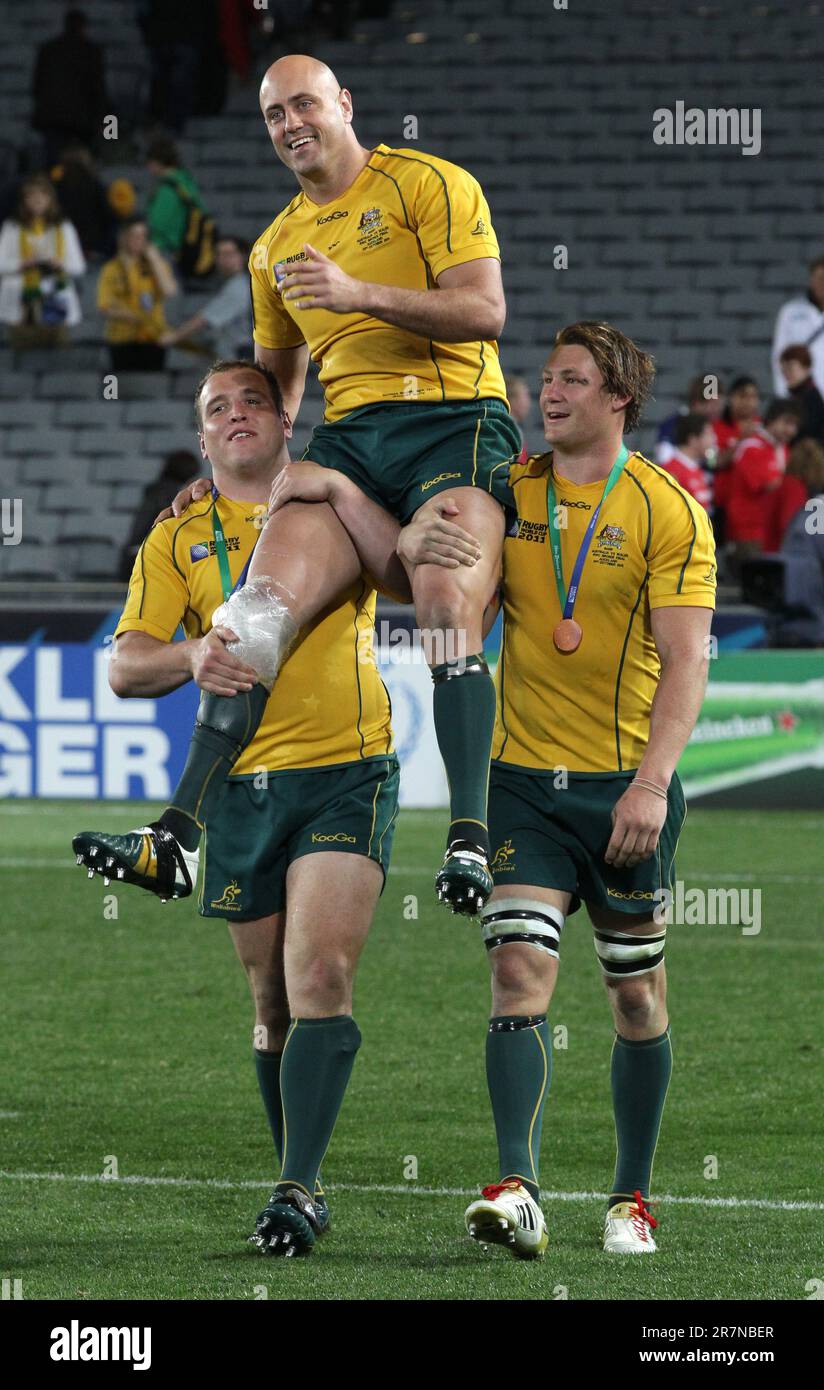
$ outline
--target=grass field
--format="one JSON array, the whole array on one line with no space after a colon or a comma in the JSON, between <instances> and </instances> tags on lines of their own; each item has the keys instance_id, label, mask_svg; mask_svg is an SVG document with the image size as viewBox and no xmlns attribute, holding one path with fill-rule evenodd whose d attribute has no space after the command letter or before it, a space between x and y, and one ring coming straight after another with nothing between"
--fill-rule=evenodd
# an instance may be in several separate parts
<instances>
[{"instance_id":1,"label":"grass field","mask_svg":"<svg viewBox=\"0 0 824 1390\"><path fill-rule=\"evenodd\" d=\"M807 1281L824 1278L824 1197L820 1182L822 841L824 814L691 812L678 856L686 886L761 888L762 930L749 937L733 926L672 926L667 952L676 1065L654 1172L661 1224L658 1256L641 1262L605 1258L598 1243L614 1153L608 1074L612 1031L584 912L567 924L551 1023L568 1030L568 1047L554 1051L554 1077L545 1120L541 1171L551 1244L544 1262L520 1264L498 1249L486 1254L464 1237L462 1215L471 1190L498 1177L483 1067L488 972L476 925L452 919L433 904L431 879L445 828L439 814L407 812L401 816L391 873L359 974L355 1012L364 1040L325 1167L335 1230L308 1261L265 1261L244 1242L276 1172L251 1060L251 1011L245 982L222 924L200 920L190 902L164 906L128 888L120 890L118 920L104 921L102 884L74 865L70 834L88 825L122 829L145 822L146 807L7 802L1 807L5 1008L0 1120L3 1278L22 1279L24 1299L241 1299L268 1298L805 1299ZM404 898L419 897L419 920L404 918ZM114 1155L120 1180L99 1178ZM409 1156L417 1161L417 1182L404 1179ZM709 1155L717 1158L718 1178L704 1177Z\"/></svg>"}]
</instances>

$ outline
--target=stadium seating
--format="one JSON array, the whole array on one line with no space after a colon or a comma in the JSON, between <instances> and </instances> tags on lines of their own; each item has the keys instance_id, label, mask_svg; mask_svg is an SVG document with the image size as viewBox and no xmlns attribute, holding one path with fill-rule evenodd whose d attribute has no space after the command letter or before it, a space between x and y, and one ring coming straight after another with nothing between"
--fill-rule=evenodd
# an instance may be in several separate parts
<instances>
[{"instance_id":1,"label":"stadium seating","mask_svg":"<svg viewBox=\"0 0 824 1390\"><path fill-rule=\"evenodd\" d=\"M463 163L484 182L501 244L510 311L501 346L505 368L535 379L554 330L573 317L611 317L654 353L660 370L649 422L670 413L688 376L700 368L729 374L750 371L769 389L769 341L778 305L804 285L807 260L824 250L824 190L814 177L824 125L824 91L818 79L824 34L815 6L799 0L701 0L670 7L662 0L625 0L608 31L599 0L575 0L560 10L549 0L451 0L403 0L388 21L359 21L349 41L324 43L319 49L354 95L357 132L364 143L404 144L404 117L418 118L417 146ZM120 532L108 511L120 477L129 490L154 478L169 449L195 446L187 403L204 363L176 350L165 375L121 378L118 402L103 400L104 351L95 345L94 286L90 277L82 290L87 317L78 335L83 343L51 354L0 352L4 479L41 489L44 537L53 517L85 515L98 547L90 558L79 549L46 556L50 544L28 529L19 547L0 547L0 576L26 576L23 552L32 547L31 572L51 557L66 578L105 562L99 545ZM263 228L292 193L291 179L271 155L252 86L233 85L223 114L192 121L180 146L221 226L250 238ZM88 0L91 34L105 43L113 111L121 114L121 141L130 142L148 83L148 64L131 3ZM689 106L760 107L762 151L751 158L730 147L657 147L652 139L653 111L681 99ZM30 147L28 80L37 44L57 27L52 0L31 0L23 9L4 14L5 43L0 54L0 92L10 144ZM293 452L300 453L322 408L313 377L296 433ZM144 173L115 151L105 177L129 176L145 191ZM568 246L569 269L553 269L553 247ZM188 294L173 307L176 322L199 302ZM649 424L639 441L650 446Z\"/></svg>"}]
</instances>

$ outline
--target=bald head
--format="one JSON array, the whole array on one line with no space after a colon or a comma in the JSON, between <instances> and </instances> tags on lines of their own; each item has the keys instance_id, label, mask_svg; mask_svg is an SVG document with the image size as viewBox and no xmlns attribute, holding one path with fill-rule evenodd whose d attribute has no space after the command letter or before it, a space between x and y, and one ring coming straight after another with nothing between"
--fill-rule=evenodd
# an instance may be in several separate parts
<instances>
[{"instance_id":1,"label":"bald head","mask_svg":"<svg viewBox=\"0 0 824 1390\"><path fill-rule=\"evenodd\" d=\"M341 87L334 73L325 63L309 55L296 54L283 56L270 66L263 79L260 90L260 107L276 153L308 191L327 180L335 166L352 158L359 147L352 128L352 103L350 93Z\"/></svg>"},{"instance_id":2,"label":"bald head","mask_svg":"<svg viewBox=\"0 0 824 1390\"><path fill-rule=\"evenodd\" d=\"M265 102L276 99L281 101L291 93L304 89L313 90L333 98L340 90L340 84L328 65L307 54L284 55L270 66L264 76L260 91L260 105L265 115Z\"/></svg>"}]
</instances>

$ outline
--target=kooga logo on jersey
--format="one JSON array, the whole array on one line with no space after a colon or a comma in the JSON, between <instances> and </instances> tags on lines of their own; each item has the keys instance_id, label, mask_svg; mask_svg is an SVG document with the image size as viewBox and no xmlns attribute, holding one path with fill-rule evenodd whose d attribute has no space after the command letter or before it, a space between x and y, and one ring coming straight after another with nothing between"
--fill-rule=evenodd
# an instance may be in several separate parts
<instances>
[{"instance_id":1,"label":"kooga logo on jersey","mask_svg":"<svg viewBox=\"0 0 824 1390\"><path fill-rule=\"evenodd\" d=\"M337 219L348 217L349 213L348 210L337 210L330 214L323 216L317 218L317 225L319 226Z\"/></svg>"}]
</instances>

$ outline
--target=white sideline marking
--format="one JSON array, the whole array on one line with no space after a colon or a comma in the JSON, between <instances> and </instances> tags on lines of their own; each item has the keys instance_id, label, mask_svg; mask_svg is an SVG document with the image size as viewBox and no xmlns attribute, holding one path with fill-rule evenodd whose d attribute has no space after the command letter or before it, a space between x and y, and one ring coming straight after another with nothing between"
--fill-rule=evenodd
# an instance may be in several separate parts
<instances>
[{"instance_id":1,"label":"white sideline marking","mask_svg":"<svg viewBox=\"0 0 824 1390\"><path fill-rule=\"evenodd\" d=\"M27 1182L43 1181L174 1187L243 1190L271 1188L272 1180L244 1180L128 1175L117 1178L106 1178L98 1174L83 1174L16 1172L0 1170L0 1180ZM798 1210L824 1211L824 1202L796 1201L726 1197L680 1196L661 1194L654 1202L722 1208L750 1208L787 1211ZM479 1188L430 1187L410 1184L344 1184L331 1184L328 1192L393 1195L414 1195L444 1197L470 1197L478 1195ZM606 1201L609 1195L605 1192L588 1191L566 1192L541 1189L541 1198L548 1201L577 1202Z\"/></svg>"}]
</instances>

